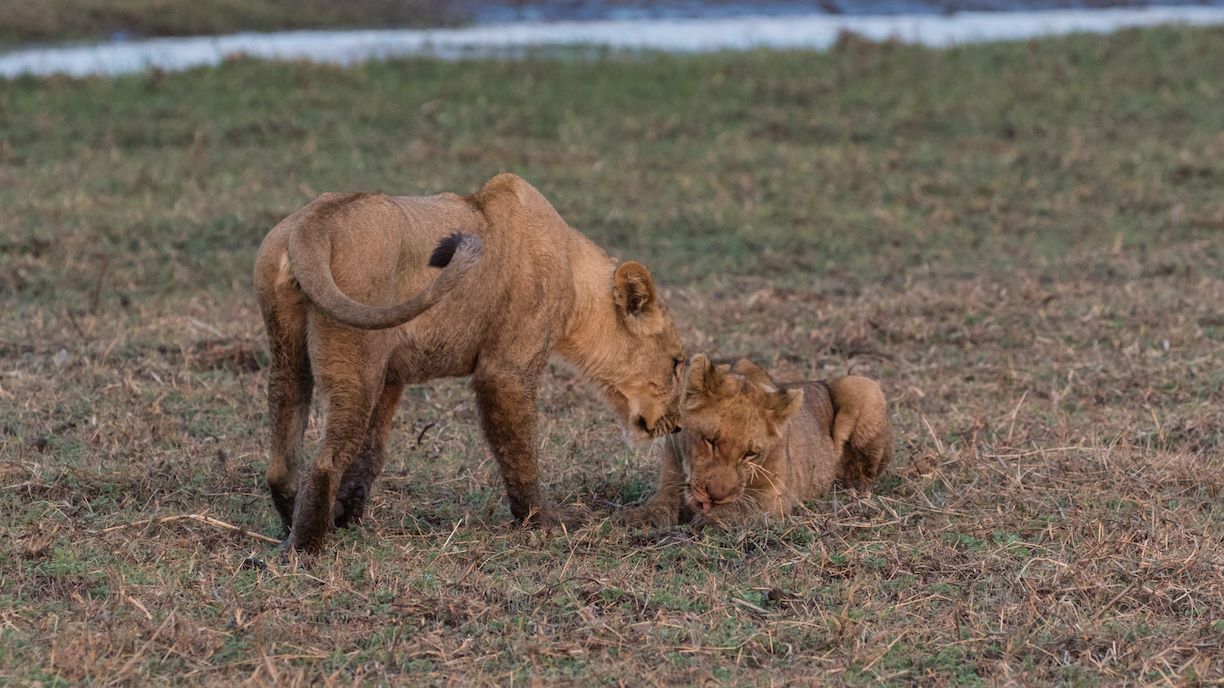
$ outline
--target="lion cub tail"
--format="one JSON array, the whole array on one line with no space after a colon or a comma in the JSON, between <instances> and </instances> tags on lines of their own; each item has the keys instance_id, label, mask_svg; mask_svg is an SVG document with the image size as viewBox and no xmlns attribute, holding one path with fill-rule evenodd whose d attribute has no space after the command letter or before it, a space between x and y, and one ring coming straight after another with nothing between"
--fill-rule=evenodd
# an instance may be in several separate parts
<instances>
[{"instance_id":1,"label":"lion cub tail","mask_svg":"<svg viewBox=\"0 0 1224 688\"><path fill-rule=\"evenodd\" d=\"M357 302L345 295L336 284L330 268L330 244L315 237L304 236L304 232L296 231L289 236L289 256L295 277L305 293L316 306L336 320L358 329L381 329L395 327L411 320L438 303L478 262L483 252L483 242L475 234L453 233L440 241L430 257L429 266L444 269L425 290L414 297L398 304L387 306L373 306Z\"/></svg>"},{"instance_id":2,"label":"lion cub tail","mask_svg":"<svg viewBox=\"0 0 1224 688\"><path fill-rule=\"evenodd\" d=\"M834 415L832 432L835 446L842 458L840 479L844 482L866 489L873 482L889 463L892 452L892 431L886 399L880 386L876 381L862 376L851 375L828 382Z\"/></svg>"}]
</instances>

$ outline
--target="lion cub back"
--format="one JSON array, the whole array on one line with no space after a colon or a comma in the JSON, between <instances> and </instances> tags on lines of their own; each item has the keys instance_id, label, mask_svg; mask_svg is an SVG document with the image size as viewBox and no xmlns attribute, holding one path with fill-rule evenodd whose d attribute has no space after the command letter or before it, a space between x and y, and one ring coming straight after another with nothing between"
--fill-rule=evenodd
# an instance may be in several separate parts
<instances>
[{"instance_id":1,"label":"lion cub back","mask_svg":"<svg viewBox=\"0 0 1224 688\"><path fill-rule=\"evenodd\" d=\"M892 432L886 400L879 384L872 379L853 375L827 380L794 382L781 385L785 389L803 390L803 409L789 420L786 430L792 451L785 458L790 491L800 501L823 496L837 483L860 489L868 488L888 464L892 449Z\"/></svg>"},{"instance_id":2,"label":"lion cub back","mask_svg":"<svg viewBox=\"0 0 1224 688\"><path fill-rule=\"evenodd\" d=\"M880 386L875 380L850 374L827 382L833 409L832 436L837 453L842 457L838 478L845 484L862 489L869 487L886 467L891 457L893 440L886 399Z\"/></svg>"}]
</instances>

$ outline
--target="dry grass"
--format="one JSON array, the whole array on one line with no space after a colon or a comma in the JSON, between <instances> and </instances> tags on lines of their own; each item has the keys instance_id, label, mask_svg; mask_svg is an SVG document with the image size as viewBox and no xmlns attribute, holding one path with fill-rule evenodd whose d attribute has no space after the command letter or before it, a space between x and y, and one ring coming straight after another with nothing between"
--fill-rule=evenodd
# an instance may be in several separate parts
<instances>
[{"instance_id":1,"label":"dry grass","mask_svg":"<svg viewBox=\"0 0 1224 688\"><path fill-rule=\"evenodd\" d=\"M59 684L644 683L1219 684L1224 678L1224 318L1222 74L1224 33L1178 29L941 52L848 43L829 56L784 54L509 64L405 62L351 70L238 62L216 70L109 81L24 80L0 85L0 509L0 682ZM250 262L263 231L317 189L384 188L407 193L470 188L503 167L533 178L573 223L620 255L643 258L656 268L691 351L752 356L783 376L823 376L869 366L892 397L900 442L894 468L872 496L838 492L784 526L719 534L625 532L603 517L647 491L653 474L644 452L624 449L610 418L580 381L558 368L544 387L542 437L550 494L592 507L598 519L580 531L549 536L514 529L462 381L414 388L407 394L367 525L337 534L326 553L310 563L278 562L269 543L207 519L268 536L280 535L260 478L266 447L262 393L266 356L249 282Z\"/></svg>"}]
</instances>

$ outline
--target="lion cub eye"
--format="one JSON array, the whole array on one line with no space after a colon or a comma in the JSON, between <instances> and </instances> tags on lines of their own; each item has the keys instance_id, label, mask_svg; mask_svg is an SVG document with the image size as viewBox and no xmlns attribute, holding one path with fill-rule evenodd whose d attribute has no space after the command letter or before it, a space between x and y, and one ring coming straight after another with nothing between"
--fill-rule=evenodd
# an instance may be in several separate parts
<instances>
[{"instance_id":1,"label":"lion cub eye","mask_svg":"<svg viewBox=\"0 0 1224 688\"><path fill-rule=\"evenodd\" d=\"M742 456L741 461L749 461L754 460L759 457L759 452L755 450L749 450Z\"/></svg>"}]
</instances>

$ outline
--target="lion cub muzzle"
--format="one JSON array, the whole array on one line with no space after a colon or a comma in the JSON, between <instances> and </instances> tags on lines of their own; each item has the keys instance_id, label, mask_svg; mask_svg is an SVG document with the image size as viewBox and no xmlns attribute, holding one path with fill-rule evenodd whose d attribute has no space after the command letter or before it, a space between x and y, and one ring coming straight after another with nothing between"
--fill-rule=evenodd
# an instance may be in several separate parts
<instances>
[{"instance_id":1,"label":"lion cub muzzle","mask_svg":"<svg viewBox=\"0 0 1224 688\"><path fill-rule=\"evenodd\" d=\"M687 501L690 508L698 512L707 512L715 506L734 502L740 498L744 491L744 486L735 474L727 475L719 473L711 476L700 484L691 481L687 486Z\"/></svg>"},{"instance_id":2,"label":"lion cub muzzle","mask_svg":"<svg viewBox=\"0 0 1224 688\"><path fill-rule=\"evenodd\" d=\"M668 434L672 434L680 432L681 428L677 418L668 416L661 416L652 421L648 421L643 415L635 415L632 422L637 431L652 438L662 437Z\"/></svg>"}]
</instances>

